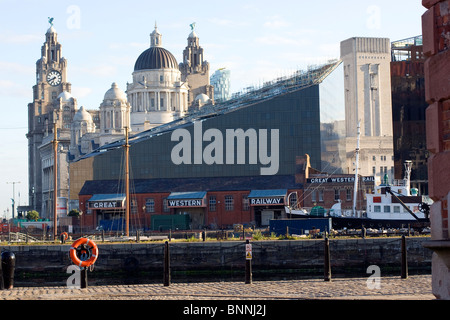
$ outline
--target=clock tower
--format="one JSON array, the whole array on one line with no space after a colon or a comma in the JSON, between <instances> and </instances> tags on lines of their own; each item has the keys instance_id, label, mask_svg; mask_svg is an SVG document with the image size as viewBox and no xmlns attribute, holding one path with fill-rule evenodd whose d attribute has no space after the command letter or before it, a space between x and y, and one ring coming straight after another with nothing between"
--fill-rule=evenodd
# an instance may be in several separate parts
<instances>
[{"instance_id":1,"label":"clock tower","mask_svg":"<svg viewBox=\"0 0 450 320\"><path fill-rule=\"evenodd\" d=\"M67 60L61 56L61 45L57 39L57 35L52 19L48 21L52 24L45 34L45 41L42 46L40 59L36 63L36 83L33 87L33 102L28 104L28 134L27 132L28 146L29 176L29 202L31 207L39 212L41 217L45 217L46 213L43 197L43 189L50 190L53 184L45 179L45 167L42 154L46 145L50 142L53 135L54 126L58 127L58 140L63 140L66 130L70 135L70 124L77 109L76 99L71 96L71 84L67 82ZM53 167L53 158L46 160L48 168ZM63 143L59 148L63 149Z\"/></svg>"}]
</instances>

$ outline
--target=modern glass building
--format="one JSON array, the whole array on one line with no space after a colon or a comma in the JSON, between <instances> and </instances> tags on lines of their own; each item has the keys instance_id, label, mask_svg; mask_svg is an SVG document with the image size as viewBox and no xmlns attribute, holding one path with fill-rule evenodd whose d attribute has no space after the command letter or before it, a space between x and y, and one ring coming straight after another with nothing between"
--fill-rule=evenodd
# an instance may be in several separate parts
<instances>
[{"instance_id":1,"label":"modern glass building","mask_svg":"<svg viewBox=\"0 0 450 320\"><path fill-rule=\"evenodd\" d=\"M222 68L215 71L214 73L210 78L210 82L214 89L214 97L216 102L220 102L225 101L231 98L230 83L231 82L230 78L231 74L230 70Z\"/></svg>"}]
</instances>

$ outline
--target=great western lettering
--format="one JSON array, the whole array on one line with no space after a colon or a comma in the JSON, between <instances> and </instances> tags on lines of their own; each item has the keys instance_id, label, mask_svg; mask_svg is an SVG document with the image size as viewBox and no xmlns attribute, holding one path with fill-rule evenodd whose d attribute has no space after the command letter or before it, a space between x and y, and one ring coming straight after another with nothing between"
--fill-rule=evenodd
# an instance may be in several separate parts
<instances>
[{"instance_id":1,"label":"great western lettering","mask_svg":"<svg viewBox=\"0 0 450 320\"><path fill-rule=\"evenodd\" d=\"M314 184L335 183L354 183L355 179L354 177L329 177L327 178L309 178L307 179L307 183ZM364 177L360 177L363 182L371 182L375 181L374 177L372 176L368 176Z\"/></svg>"}]
</instances>

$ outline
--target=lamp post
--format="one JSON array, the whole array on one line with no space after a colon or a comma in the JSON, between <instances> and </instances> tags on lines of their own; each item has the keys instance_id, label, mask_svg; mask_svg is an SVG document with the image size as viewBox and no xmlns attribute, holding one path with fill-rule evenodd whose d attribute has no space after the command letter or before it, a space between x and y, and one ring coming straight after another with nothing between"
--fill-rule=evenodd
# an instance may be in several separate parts
<instances>
[{"instance_id":1,"label":"lamp post","mask_svg":"<svg viewBox=\"0 0 450 320\"><path fill-rule=\"evenodd\" d=\"M15 207L15 184L17 184L21 182L19 181L15 182L7 182L7 184L12 184L13 186L13 198L11 198L12 202L12 219L14 219Z\"/></svg>"}]
</instances>

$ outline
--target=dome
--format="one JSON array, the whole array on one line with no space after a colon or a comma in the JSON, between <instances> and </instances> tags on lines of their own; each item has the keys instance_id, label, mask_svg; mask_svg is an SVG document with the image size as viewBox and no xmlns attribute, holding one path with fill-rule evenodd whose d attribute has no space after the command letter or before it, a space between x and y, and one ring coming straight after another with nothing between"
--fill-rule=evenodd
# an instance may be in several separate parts
<instances>
[{"instance_id":1,"label":"dome","mask_svg":"<svg viewBox=\"0 0 450 320\"><path fill-rule=\"evenodd\" d=\"M93 122L92 117L89 112L88 113L82 105L75 115L73 119L74 123L76 121L82 122L80 121L84 121Z\"/></svg>"},{"instance_id":2,"label":"dome","mask_svg":"<svg viewBox=\"0 0 450 320\"><path fill-rule=\"evenodd\" d=\"M197 95L195 99L196 103L197 101L200 102L201 104L205 104L209 102L210 100L210 99L207 95L202 93L202 94Z\"/></svg>"},{"instance_id":3,"label":"dome","mask_svg":"<svg viewBox=\"0 0 450 320\"><path fill-rule=\"evenodd\" d=\"M189 36L188 38L198 38L197 34L193 31L192 31Z\"/></svg>"},{"instance_id":4,"label":"dome","mask_svg":"<svg viewBox=\"0 0 450 320\"><path fill-rule=\"evenodd\" d=\"M53 28L53 24L47 31L46 34L56 34L56 31L54 27Z\"/></svg>"},{"instance_id":5,"label":"dome","mask_svg":"<svg viewBox=\"0 0 450 320\"><path fill-rule=\"evenodd\" d=\"M57 99L60 99L61 98L63 102L67 102L74 97L69 93L70 92L64 91L58 95Z\"/></svg>"},{"instance_id":6,"label":"dome","mask_svg":"<svg viewBox=\"0 0 450 320\"><path fill-rule=\"evenodd\" d=\"M153 69L178 69L178 64L175 58L172 53L162 47L158 47L154 46L144 51L138 58L135 64L134 71Z\"/></svg>"},{"instance_id":7,"label":"dome","mask_svg":"<svg viewBox=\"0 0 450 320\"><path fill-rule=\"evenodd\" d=\"M105 93L104 100L125 100L127 99L125 94L118 86L116 82L114 82L109 90Z\"/></svg>"}]
</instances>

